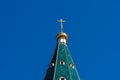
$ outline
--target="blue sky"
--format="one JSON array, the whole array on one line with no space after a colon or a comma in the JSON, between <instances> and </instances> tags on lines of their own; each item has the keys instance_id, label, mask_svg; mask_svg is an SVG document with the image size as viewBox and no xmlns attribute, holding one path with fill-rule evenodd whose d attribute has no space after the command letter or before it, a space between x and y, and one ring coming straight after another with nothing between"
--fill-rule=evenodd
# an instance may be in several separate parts
<instances>
[{"instance_id":1,"label":"blue sky","mask_svg":"<svg viewBox=\"0 0 120 80\"><path fill-rule=\"evenodd\" d=\"M68 33L69 39L67 43L81 79L82 80L120 80L120 24L120 0L1 0L0 3L0 80L42 80L50 60L53 54L56 44L55 36L59 31L59 23L56 21L61 18L65 19L66 21L64 24L64 32Z\"/></svg>"}]
</instances>

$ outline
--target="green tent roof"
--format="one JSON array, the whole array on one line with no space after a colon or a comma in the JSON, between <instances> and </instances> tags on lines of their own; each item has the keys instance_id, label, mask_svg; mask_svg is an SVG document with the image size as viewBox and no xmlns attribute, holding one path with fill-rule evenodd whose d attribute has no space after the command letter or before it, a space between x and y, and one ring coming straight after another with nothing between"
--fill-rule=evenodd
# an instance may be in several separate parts
<instances>
[{"instance_id":1,"label":"green tent roof","mask_svg":"<svg viewBox=\"0 0 120 80\"><path fill-rule=\"evenodd\" d=\"M55 50L54 54L51 60L45 75L44 80L80 80L80 79L75 66L71 56L68 48L66 44L64 43L58 43Z\"/></svg>"}]
</instances>

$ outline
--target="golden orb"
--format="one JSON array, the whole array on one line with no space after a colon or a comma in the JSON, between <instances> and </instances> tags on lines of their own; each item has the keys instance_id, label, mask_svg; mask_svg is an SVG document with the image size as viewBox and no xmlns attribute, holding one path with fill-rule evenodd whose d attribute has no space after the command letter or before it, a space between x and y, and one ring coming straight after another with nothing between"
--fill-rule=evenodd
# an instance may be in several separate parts
<instances>
[{"instance_id":1,"label":"golden orb","mask_svg":"<svg viewBox=\"0 0 120 80\"><path fill-rule=\"evenodd\" d=\"M57 40L61 38L65 38L67 41L68 37L67 34L62 32L58 33L60 34L57 34L56 38Z\"/></svg>"}]
</instances>

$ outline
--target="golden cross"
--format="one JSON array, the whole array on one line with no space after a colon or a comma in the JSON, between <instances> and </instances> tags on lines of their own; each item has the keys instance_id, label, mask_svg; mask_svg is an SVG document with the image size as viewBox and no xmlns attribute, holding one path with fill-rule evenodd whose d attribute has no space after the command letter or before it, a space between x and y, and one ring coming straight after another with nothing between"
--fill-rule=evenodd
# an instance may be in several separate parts
<instances>
[{"instance_id":1,"label":"golden cross","mask_svg":"<svg viewBox=\"0 0 120 80\"><path fill-rule=\"evenodd\" d=\"M63 22L65 22L65 20L61 19L57 21L60 22L60 31L63 32Z\"/></svg>"}]
</instances>

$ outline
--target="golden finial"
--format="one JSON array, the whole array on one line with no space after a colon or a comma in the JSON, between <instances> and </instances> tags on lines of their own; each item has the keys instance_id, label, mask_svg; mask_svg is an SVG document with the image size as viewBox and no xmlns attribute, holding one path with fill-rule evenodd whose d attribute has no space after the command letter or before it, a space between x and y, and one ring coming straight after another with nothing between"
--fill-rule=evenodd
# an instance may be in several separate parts
<instances>
[{"instance_id":1,"label":"golden finial","mask_svg":"<svg viewBox=\"0 0 120 80\"><path fill-rule=\"evenodd\" d=\"M60 32L63 32L63 22L65 22L65 20L61 19L56 21L60 22Z\"/></svg>"}]
</instances>

